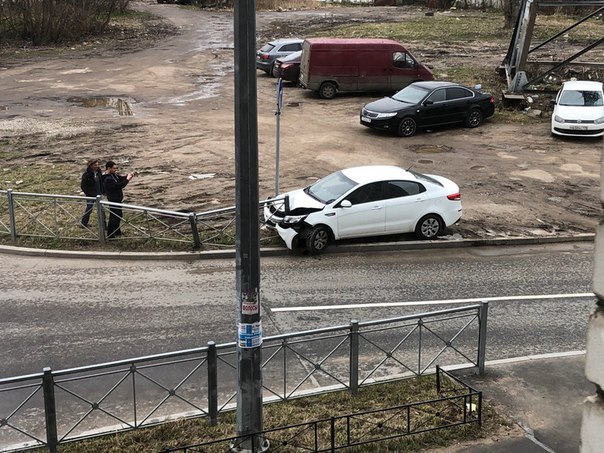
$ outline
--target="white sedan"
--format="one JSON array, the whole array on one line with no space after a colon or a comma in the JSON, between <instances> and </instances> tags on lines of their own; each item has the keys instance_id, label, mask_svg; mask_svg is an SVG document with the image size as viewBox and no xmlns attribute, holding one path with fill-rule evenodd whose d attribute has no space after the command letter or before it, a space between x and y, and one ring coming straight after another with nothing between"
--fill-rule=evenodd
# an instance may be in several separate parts
<instances>
[{"instance_id":1,"label":"white sedan","mask_svg":"<svg viewBox=\"0 0 604 453\"><path fill-rule=\"evenodd\" d=\"M392 166L363 166L338 171L329 175L310 186L280 195L265 205L264 215L267 225L275 228L290 250L307 248L309 254L321 253L331 241L342 239L414 232L420 239L434 239L447 227L459 221L462 213L461 197L458 185L445 177L425 174Z\"/></svg>"},{"instance_id":2,"label":"white sedan","mask_svg":"<svg viewBox=\"0 0 604 453\"><path fill-rule=\"evenodd\" d=\"M551 134L566 136L579 136L598 137L604 135L604 102L603 83L594 81L573 81L564 82L561 89L557 94L551 120Z\"/></svg>"}]
</instances>

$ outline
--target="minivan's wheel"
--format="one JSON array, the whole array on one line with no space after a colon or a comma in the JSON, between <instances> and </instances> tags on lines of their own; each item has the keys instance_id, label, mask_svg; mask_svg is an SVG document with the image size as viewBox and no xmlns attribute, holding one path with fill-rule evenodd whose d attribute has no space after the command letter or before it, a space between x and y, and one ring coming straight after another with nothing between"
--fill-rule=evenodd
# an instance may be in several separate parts
<instances>
[{"instance_id":1,"label":"minivan's wheel","mask_svg":"<svg viewBox=\"0 0 604 453\"><path fill-rule=\"evenodd\" d=\"M337 89L336 85L332 82L326 82L322 83L319 90L319 94L321 98L327 99L331 99L335 97L337 93Z\"/></svg>"},{"instance_id":2,"label":"minivan's wheel","mask_svg":"<svg viewBox=\"0 0 604 453\"><path fill-rule=\"evenodd\" d=\"M465 122L466 127L473 128L478 127L481 123L483 118L480 109L474 108L468 112Z\"/></svg>"},{"instance_id":3,"label":"minivan's wheel","mask_svg":"<svg viewBox=\"0 0 604 453\"><path fill-rule=\"evenodd\" d=\"M306 245L307 249L310 254L317 254L323 252L329 243L330 237L329 233L326 227L322 226L316 226L311 229L308 233L306 241Z\"/></svg>"},{"instance_id":4,"label":"minivan's wheel","mask_svg":"<svg viewBox=\"0 0 604 453\"><path fill-rule=\"evenodd\" d=\"M420 239L434 239L442 232L443 228L443 223L439 216L432 214L428 214L420 219L416 226L415 233Z\"/></svg>"},{"instance_id":5,"label":"minivan's wheel","mask_svg":"<svg viewBox=\"0 0 604 453\"><path fill-rule=\"evenodd\" d=\"M397 132L399 136L404 137L410 137L414 135L417 129L417 125L415 120L411 117L406 117L401 120Z\"/></svg>"}]
</instances>

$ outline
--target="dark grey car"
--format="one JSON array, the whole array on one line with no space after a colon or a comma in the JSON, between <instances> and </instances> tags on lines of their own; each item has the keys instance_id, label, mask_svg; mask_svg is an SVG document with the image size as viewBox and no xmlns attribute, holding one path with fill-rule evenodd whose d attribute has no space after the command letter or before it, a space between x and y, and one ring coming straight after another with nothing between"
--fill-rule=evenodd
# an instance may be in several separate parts
<instances>
[{"instance_id":1,"label":"dark grey car","mask_svg":"<svg viewBox=\"0 0 604 453\"><path fill-rule=\"evenodd\" d=\"M256 68L261 70L269 74L272 74L273 65L276 59L286 56L294 52L302 50L303 39L289 38L287 39L280 39L272 41L264 45L256 54Z\"/></svg>"}]
</instances>

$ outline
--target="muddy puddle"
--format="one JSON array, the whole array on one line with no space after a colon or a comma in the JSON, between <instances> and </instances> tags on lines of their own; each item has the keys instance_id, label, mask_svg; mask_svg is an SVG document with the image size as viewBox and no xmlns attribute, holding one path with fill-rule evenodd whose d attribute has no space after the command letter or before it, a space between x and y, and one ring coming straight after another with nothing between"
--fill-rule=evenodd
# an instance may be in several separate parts
<instances>
[{"instance_id":1,"label":"muddy puddle","mask_svg":"<svg viewBox=\"0 0 604 453\"><path fill-rule=\"evenodd\" d=\"M134 102L132 99L119 97L72 97L66 100L69 102L86 108L94 108L113 109L121 116L134 116L133 108Z\"/></svg>"}]
</instances>

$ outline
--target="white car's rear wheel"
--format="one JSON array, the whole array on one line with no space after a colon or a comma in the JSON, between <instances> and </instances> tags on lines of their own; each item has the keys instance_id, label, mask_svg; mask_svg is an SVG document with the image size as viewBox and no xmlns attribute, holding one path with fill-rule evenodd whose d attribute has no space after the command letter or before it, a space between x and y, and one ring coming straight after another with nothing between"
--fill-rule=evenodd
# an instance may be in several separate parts
<instances>
[{"instance_id":1,"label":"white car's rear wheel","mask_svg":"<svg viewBox=\"0 0 604 453\"><path fill-rule=\"evenodd\" d=\"M416 227L415 232L417 236L421 239L435 239L442 231L444 227L443 223L439 216L432 214L428 214L420 219Z\"/></svg>"}]
</instances>

